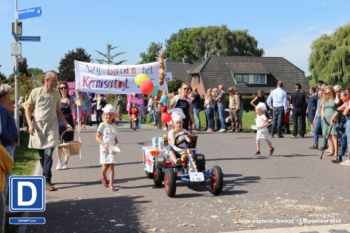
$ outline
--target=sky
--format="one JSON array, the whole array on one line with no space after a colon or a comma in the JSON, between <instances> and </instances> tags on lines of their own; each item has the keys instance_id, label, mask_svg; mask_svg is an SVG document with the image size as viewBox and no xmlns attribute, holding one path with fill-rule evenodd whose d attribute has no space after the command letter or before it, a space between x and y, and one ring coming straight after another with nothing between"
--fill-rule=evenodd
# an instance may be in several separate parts
<instances>
[{"instance_id":1,"label":"sky","mask_svg":"<svg viewBox=\"0 0 350 233\"><path fill-rule=\"evenodd\" d=\"M266 57L283 57L305 72L306 77L310 74L308 70L308 59L312 42L324 33L331 34L338 28L350 22L350 0L282 0L252 0L248 1L236 0L186 0L166 1L154 0L150 1L142 0L106 0L102 1L92 0L18 0L18 10L41 6L42 10L41 17L22 20L24 36L41 36L41 42L22 42L22 56L27 58L28 68L39 68L45 71L54 70L58 71L59 62L68 52L80 47L90 54L92 59L103 58L96 51L106 52L106 47L108 43L119 47L111 53L125 52L125 54L116 57L113 61L128 60L122 64L129 65L135 64L141 60L140 53L145 51L152 42L165 44L165 40L181 29L205 26L220 26L224 24L231 30L248 30L250 35L255 37L258 42L258 48L264 49ZM15 0L0 0L0 71L8 77L13 71L14 64L11 58L11 43L15 41L11 31L11 25L14 20Z\"/></svg>"}]
</instances>

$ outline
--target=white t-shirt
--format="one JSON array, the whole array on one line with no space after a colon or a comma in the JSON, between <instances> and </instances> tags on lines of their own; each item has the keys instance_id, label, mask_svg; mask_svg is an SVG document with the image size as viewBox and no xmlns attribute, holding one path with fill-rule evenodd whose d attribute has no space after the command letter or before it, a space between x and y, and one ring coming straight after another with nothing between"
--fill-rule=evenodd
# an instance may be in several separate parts
<instances>
[{"instance_id":1,"label":"white t-shirt","mask_svg":"<svg viewBox=\"0 0 350 233\"><path fill-rule=\"evenodd\" d=\"M257 115L255 120L257 128L258 127L260 127L264 125L267 119L266 115L264 114L260 115ZM257 130L257 138L268 138L268 132L269 134L267 127L264 127L264 128Z\"/></svg>"},{"instance_id":2,"label":"white t-shirt","mask_svg":"<svg viewBox=\"0 0 350 233\"><path fill-rule=\"evenodd\" d=\"M110 146L114 146L116 145L115 141L116 135L117 137L118 130L117 126L114 124L108 124L104 122L101 122L97 130L99 132L102 134L102 141L109 145ZM109 164L116 163L116 156L110 153L110 151L106 149L101 145L100 146L100 163L103 164Z\"/></svg>"},{"instance_id":3,"label":"white t-shirt","mask_svg":"<svg viewBox=\"0 0 350 233\"><path fill-rule=\"evenodd\" d=\"M174 140L175 140L175 139L179 134L178 132L175 136L174 134L174 130L170 130L168 134L168 139L170 139L170 138ZM173 149L178 152L180 152L185 151L185 150L178 147L174 145L172 145ZM185 135L182 135L184 136L178 138L178 141L185 140ZM186 129L182 129L185 134L188 134L188 131Z\"/></svg>"}]
</instances>

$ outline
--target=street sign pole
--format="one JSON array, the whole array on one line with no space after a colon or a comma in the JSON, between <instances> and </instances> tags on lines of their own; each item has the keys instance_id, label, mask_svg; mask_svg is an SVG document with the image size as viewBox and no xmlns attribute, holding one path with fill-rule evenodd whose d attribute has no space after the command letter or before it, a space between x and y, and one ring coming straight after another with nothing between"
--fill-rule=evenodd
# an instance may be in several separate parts
<instances>
[{"instance_id":1,"label":"street sign pole","mask_svg":"<svg viewBox=\"0 0 350 233\"><path fill-rule=\"evenodd\" d=\"M17 73L19 72L16 72L18 69L18 59L17 61L18 56L16 56L15 62L15 103L14 114L17 127L18 131L19 131L20 126L19 125L19 120L18 103L18 78ZM16 42L18 42L17 38L17 34L18 16L18 0L15 0L15 33L16 37L15 38ZM18 140L18 147L20 144L20 140ZM19 133L18 134L19 136Z\"/></svg>"}]
</instances>

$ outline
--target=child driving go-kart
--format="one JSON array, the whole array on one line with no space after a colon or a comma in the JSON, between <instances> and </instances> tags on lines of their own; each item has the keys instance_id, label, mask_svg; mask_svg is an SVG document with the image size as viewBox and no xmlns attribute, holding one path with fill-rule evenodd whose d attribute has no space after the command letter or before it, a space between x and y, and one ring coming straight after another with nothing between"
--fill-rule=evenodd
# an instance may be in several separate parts
<instances>
[{"instance_id":1,"label":"child driving go-kart","mask_svg":"<svg viewBox=\"0 0 350 233\"><path fill-rule=\"evenodd\" d=\"M130 128L132 128L134 130L136 130L138 123L139 110L138 109L135 102L134 104L133 102L132 107L130 110L131 115L130 116L130 125L131 123Z\"/></svg>"},{"instance_id":2,"label":"child driving go-kart","mask_svg":"<svg viewBox=\"0 0 350 233\"><path fill-rule=\"evenodd\" d=\"M182 153L186 153L186 149L183 146L183 142L185 141L190 144L192 138L188 137L188 132L187 130L182 128L183 124L183 119L187 118L186 117L183 112L181 108L175 108L171 116L174 125L174 129L170 130L168 134L168 140L169 146L168 144L169 155L171 159L175 164L176 165L181 165L181 159L180 157Z\"/></svg>"}]
</instances>

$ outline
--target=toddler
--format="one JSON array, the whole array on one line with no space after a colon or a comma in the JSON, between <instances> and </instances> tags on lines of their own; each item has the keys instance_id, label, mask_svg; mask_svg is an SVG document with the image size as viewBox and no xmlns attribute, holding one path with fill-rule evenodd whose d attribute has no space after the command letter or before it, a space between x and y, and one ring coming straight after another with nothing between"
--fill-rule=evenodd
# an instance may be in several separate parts
<instances>
[{"instance_id":1,"label":"toddler","mask_svg":"<svg viewBox=\"0 0 350 233\"><path fill-rule=\"evenodd\" d=\"M172 120L174 125L174 129L170 130L168 134L168 139L169 147L168 145L169 152L169 156L170 156L172 161L177 165L181 165L180 153L185 152L185 149L178 147L174 144L186 139L186 142L190 143L191 139L186 135L188 132L187 130L182 128L183 124L183 119L187 118L186 117L183 112L181 108L175 108L173 111L172 115ZM175 140L177 136L179 136L177 140L175 142Z\"/></svg>"},{"instance_id":2,"label":"toddler","mask_svg":"<svg viewBox=\"0 0 350 233\"><path fill-rule=\"evenodd\" d=\"M106 121L100 123L97 130L96 137L96 141L100 143L100 162L102 165L102 176L101 180L103 185L107 188L107 184L106 173L109 168L109 181L108 188L113 191L119 190L113 185L114 177L114 165L116 162L116 155L109 150L109 146L116 146L120 149L120 145L117 136L117 125L114 124L112 120L114 119L115 115L115 109L111 104L107 104L103 109L103 113Z\"/></svg>"},{"instance_id":3,"label":"toddler","mask_svg":"<svg viewBox=\"0 0 350 233\"><path fill-rule=\"evenodd\" d=\"M256 122L257 129L256 140L257 151L256 151L255 155L260 155L260 139L264 139L266 141L270 148L269 153L270 157L273 154L274 150L274 149L270 140L269 139L269 134L268 130L266 126L268 125L268 121L265 114L266 109L266 105L264 103L260 102L256 107L255 110L257 115L255 120Z\"/></svg>"}]
</instances>

